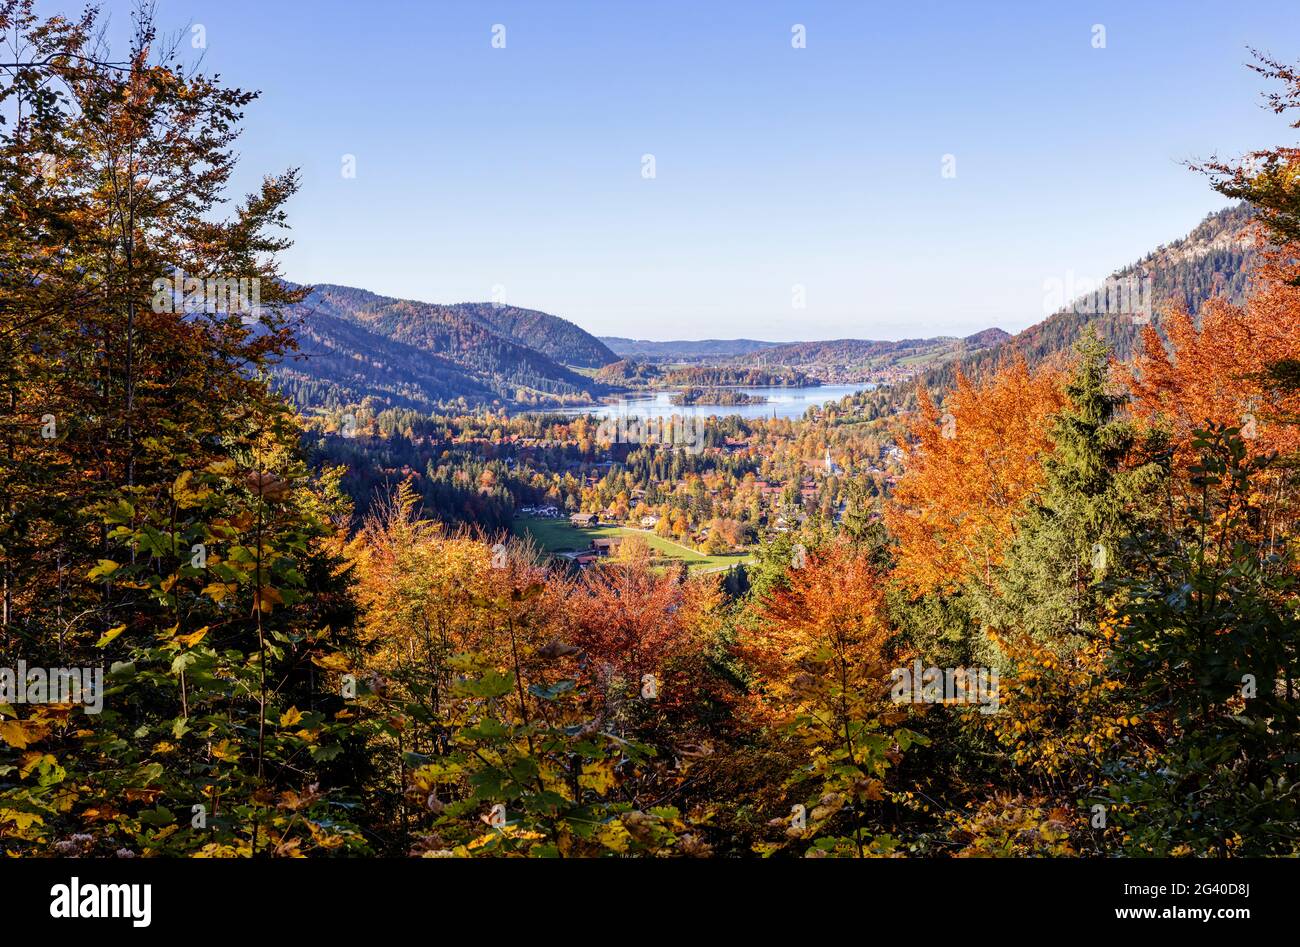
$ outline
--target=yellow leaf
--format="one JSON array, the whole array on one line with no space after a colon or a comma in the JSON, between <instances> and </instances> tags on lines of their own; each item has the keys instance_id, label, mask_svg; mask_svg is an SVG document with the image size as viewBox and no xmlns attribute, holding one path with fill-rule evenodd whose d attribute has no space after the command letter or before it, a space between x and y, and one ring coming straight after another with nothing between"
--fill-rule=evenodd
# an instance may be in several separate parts
<instances>
[{"instance_id":1,"label":"yellow leaf","mask_svg":"<svg viewBox=\"0 0 1300 947\"><path fill-rule=\"evenodd\" d=\"M614 784L613 765L606 761L602 762L598 761L584 764L578 780L580 786L591 789L597 793L604 795Z\"/></svg>"},{"instance_id":2,"label":"yellow leaf","mask_svg":"<svg viewBox=\"0 0 1300 947\"><path fill-rule=\"evenodd\" d=\"M217 759L225 761L234 761L238 759L239 755L239 751L237 746L231 748L229 740L222 740L221 743L211 748L212 756Z\"/></svg>"},{"instance_id":3,"label":"yellow leaf","mask_svg":"<svg viewBox=\"0 0 1300 947\"><path fill-rule=\"evenodd\" d=\"M323 656L313 656L312 660L317 666L327 670L340 671L348 670L349 664L348 660L345 655L336 652Z\"/></svg>"},{"instance_id":4,"label":"yellow leaf","mask_svg":"<svg viewBox=\"0 0 1300 947\"><path fill-rule=\"evenodd\" d=\"M32 722L19 720L0 721L0 738L8 745L20 750L42 738L48 733L48 728Z\"/></svg>"},{"instance_id":5,"label":"yellow leaf","mask_svg":"<svg viewBox=\"0 0 1300 947\"><path fill-rule=\"evenodd\" d=\"M0 824L12 821L20 832L35 824L44 825L42 818L36 814L10 809L0 809Z\"/></svg>"},{"instance_id":6,"label":"yellow leaf","mask_svg":"<svg viewBox=\"0 0 1300 947\"><path fill-rule=\"evenodd\" d=\"M291 726L301 721L303 714L295 707L291 707L282 714L280 718L280 727L286 727Z\"/></svg>"},{"instance_id":7,"label":"yellow leaf","mask_svg":"<svg viewBox=\"0 0 1300 947\"><path fill-rule=\"evenodd\" d=\"M34 751L23 755L21 759L20 772L20 777L25 778L41 763L47 761L53 765L58 762L51 754L43 754L37 751Z\"/></svg>"},{"instance_id":8,"label":"yellow leaf","mask_svg":"<svg viewBox=\"0 0 1300 947\"><path fill-rule=\"evenodd\" d=\"M210 626L205 626L200 629L192 633L185 635L177 635L176 640L187 647L192 647L198 644L207 634Z\"/></svg>"},{"instance_id":9,"label":"yellow leaf","mask_svg":"<svg viewBox=\"0 0 1300 947\"><path fill-rule=\"evenodd\" d=\"M233 586L225 583L215 582L205 587L202 591L202 594L206 595L212 599L214 603L219 603L228 597L233 591Z\"/></svg>"},{"instance_id":10,"label":"yellow leaf","mask_svg":"<svg viewBox=\"0 0 1300 947\"><path fill-rule=\"evenodd\" d=\"M119 625L105 632L96 643L96 647L104 647L125 631L127 625Z\"/></svg>"}]
</instances>

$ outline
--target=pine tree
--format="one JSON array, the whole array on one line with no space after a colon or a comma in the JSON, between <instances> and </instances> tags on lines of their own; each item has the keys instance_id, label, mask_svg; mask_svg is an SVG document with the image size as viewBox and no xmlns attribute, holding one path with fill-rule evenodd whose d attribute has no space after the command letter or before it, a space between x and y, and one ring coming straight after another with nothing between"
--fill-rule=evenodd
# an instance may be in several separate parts
<instances>
[{"instance_id":1,"label":"pine tree","mask_svg":"<svg viewBox=\"0 0 1300 947\"><path fill-rule=\"evenodd\" d=\"M1065 389L1069 404L1058 415L1052 429L1053 452L1044 462L1044 486L1017 527L1015 537L990 593L980 596L976 613L992 627L1027 631L1040 642L1071 650L1096 628L1102 578L1120 565L1119 539L1137 520L1152 514L1152 499L1164 475L1160 463L1146 459L1159 442L1141 438L1132 424L1118 413L1125 399L1108 386L1109 356L1107 345L1091 332L1075 345L1077 362Z\"/></svg>"}]
</instances>

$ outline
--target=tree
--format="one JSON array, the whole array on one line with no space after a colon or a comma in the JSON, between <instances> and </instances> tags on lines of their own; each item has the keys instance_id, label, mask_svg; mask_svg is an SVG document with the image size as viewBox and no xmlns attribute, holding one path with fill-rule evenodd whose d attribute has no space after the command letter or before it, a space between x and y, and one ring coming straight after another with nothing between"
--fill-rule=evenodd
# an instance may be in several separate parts
<instances>
[{"instance_id":1,"label":"tree","mask_svg":"<svg viewBox=\"0 0 1300 947\"><path fill-rule=\"evenodd\" d=\"M1136 712L1157 741L1155 759L1121 769L1109 790L1111 805L1124 830L1128 853L1215 855L1293 854L1300 823L1300 794L1296 788L1300 727L1296 706L1300 627L1295 617L1296 573L1288 548L1258 544L1251 526L1257 492L1252 482L1272 461L1251 456L1235 429L1220 427L1199 432L1192 444L1201 454L1172 520L1137 531L1131 538L1133 568L1113 578L1121 600L1116 649L1120 672L1136 685Z\"/></svg>"},{"instance_id":2,"label":"tree","mask_svg":"<svg viewBox=\"0 0 1300 947\"><path fill-rule=\"evenodd\" d=\"M904 474L885 512L885 521L898 546L894 578L914 595L959 589L967 580L990 585L1023 504L1042 482L1042 460L1051 449L1050 425L1062 402L1058 372L1043 368L1032 374L1019 357L995 376L978 386L959 376L957 390L951 394L944 419L925 391L920 391L920 413L911 427Z\"/></svg>"},{"instance_id":3,"label":"tree","mask_svg":"<svg viewBox=\"0 0 1300 947\"><path fill-rule=\"evenodd\" d=\"M1158 494L1163 477L1159 443L1144 445L1132 423L1116 415L1124 399L1110 387L1108 348L1095 334L1087 334L1075 346L1076 361L1065 388L1067 403L1051 423L1051 451L1043 462L1043 484L1015 524L1004 562L996 569L993 589L982 587L977 612L989 626L1027 633L1039 643L1064 655L1095 634L1102 607L1101 581L1110 570L1123 568L1118 541L1139 519L1157 514L1150 499Z\"/></svg>"},{"instance_id":4,"label":"tree","mask_svg":"<svg viewBox=\"0 0 1300 947\"><path fill-rule=\"evenodd\" d=\"M884 614L883 578L866 557L841 540L822 546L789 572L788 583L763 600L756 630L737 646L753 675L752 700L759 718L788 731L807 761L788 780L790 787L813 781L817 794L805 798L806 819L774 818L773 824L783 829L783 842L816 839L809 853L820 855L886 854L898 843L890 835L868 835L870 805L886 799L885 777L906 749L924 739L904 728L890 729L904 714L888 708L886 694L891 662L887 646L892 633Z\"/></svg>"},{"instance_id":5,"label":"tree","mask_svg":"<svg viewBox=\"0 0 1300 947\"><path fill-rule=\"evenodd\" d=\"M42 705L27 718L6 705L0 730L0 830L10 851L63 851L75 827L81 853L293 854L366 846L333 808L354 739L338 676L349 668L351 603L338 574L332 515L341 511L336 477L312 481L297 451L297 421L266 385L264 370L291 341L283 306L302 297L279 280L274 257L288 243L275 234L298 179L293 171L269 178L225 220L217 215L231 172L242 109L255 97L183 68L161 42L147 11L139 12L128 56L117 64L94 41L98 11L41 22L27 0L0 2L0 33L13 38L20 63L7 65L0 98L17 119L0 134L0 359L4 463L0 464L0 571L3 575L3 650L38 666L107 666L111 696L100 715ZM260 305L241 306L238 279ZM226 279L236 279L236 304L230 301ZM221 301L207 294L222 277Z\"/></svg>"}]
</instances>

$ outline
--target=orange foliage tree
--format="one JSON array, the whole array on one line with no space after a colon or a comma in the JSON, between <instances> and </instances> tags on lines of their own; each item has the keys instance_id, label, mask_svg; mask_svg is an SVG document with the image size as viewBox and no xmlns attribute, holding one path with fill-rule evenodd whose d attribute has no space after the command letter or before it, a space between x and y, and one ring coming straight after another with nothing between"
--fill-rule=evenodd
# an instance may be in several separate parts
<instances>
[{"instance_id":1,"label":"orange foliage tree","mask_svg":"<svg viewBox=\"0 0 1300 947\"><path fill-rule=\"evenodd\" d=\"M888 854L896 845L891 835L867 835L872 804L886 800L885 777L907 748L923 739L907 730L887 728L905 717L906 712L887 703L892 630L884 612L884 578L865 554L839 539L811 553L761 605L757 627L736 648L753 674L752 698L759 720L788 729L808 760L788 783L815 781L818 792L796 807L799 817L789 824L780 816L771 823L784 829L781 845L794 840L815 840L809 854L814 856ZM778 846L762 845L760 851L773 851ZM832 834L838 826L845 834Z\"/></svg>"},{"instance_id":2,"label":"orange foliage tree","mask_svg":"<svg viewBox=\"0 0 1300 947\"><path fill-rule=\"evenodd\" d=\"M1172 310L1164 319L1167 346L1151 326L1144 331L1144 351L1136 358L1130 379L1134 414L1145 423L1169 428L1179 469L1185 470L1196 462L1195 432L1216 424L1239 429L1241 441L1249 456L1295 456L1300 450L1300 294L1300 286L1292 284L1297 274L1295 245L1281 248L1263 246L1252 293L1243 306L1217 297L1202 305L1199 327L1184 307ZM1256 523L1261 535L1275 535L1297 518L1294 482L1283 466L1260 473L1250 501L1257 509Z\"/></svg>"},{"instance_id":3,"label":"orange foliage tree","mask_svg":"<svg viewBox=\"0 0 1300 947\"><path fill-rule=\"evenodd\" d=\"M1144 329L1143 352L1136 358L1130 381L1135 415L1150 422L1160 418L1170 425L1177 445L1184 452L1189 451L1193 431L1212 423L1240 428L1251 454L1291 453L1300 448L1300 428L1288 422L1300 414L1300 392L1279 387L1268 374L1271 365L1300 359L1300 290L1279 281L1268 266L1260 271L1254 294L1241 307L1216 296L1202 307L1199 327L1184 307L1175 308L1162 320L1169 342L1168 349L1152 326Z\"/></svg>"},{"instance_id":4,"label":"orange foliage tree","mask_svg":"<svg viewBox=\"0 0 1300 947\"><path fill-rule=\"evenodd\" d=\"M582 651L584 676L605 700L604 716L618 727L643 720L650 707L670 714L699 700L700 677L689 672L710 639L710 632L716 625L716 610L720 600L716 577L680 580L675 572L655 570L645 556L624 559L587 571L575 584L564 604L571 622L568 639ZM629 717L629 697L642 709Z\"/></svg>"},{"instance_id":5,"label":"orange foliage tree","mask_svg":"<svg viewBox=\"0 0 1300 947\"><path fill-rule=\"evenodd\" d=\"M960 374L942 416L924 388L918 390L919 412L909 432L905 471L885 512L886 525L899 544L895 577L914 595L954 589L971 579L989 584L1026 499L1042 482L1042 459L1051 449L1051 419L1064 405L1060 371L1045 366L1032 373L1020 357L986 381L976 385Z\"/></svg>"}]
</instances>

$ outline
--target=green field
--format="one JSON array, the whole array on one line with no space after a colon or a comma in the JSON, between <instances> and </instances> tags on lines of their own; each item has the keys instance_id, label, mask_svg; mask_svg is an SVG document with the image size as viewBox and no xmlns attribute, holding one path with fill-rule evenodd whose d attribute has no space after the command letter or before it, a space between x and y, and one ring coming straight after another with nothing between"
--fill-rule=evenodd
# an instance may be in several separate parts
<instances>
[{"instance_id":1,"label":"green field","mask_svg":"<svg viewBox=\"0 0 1300 947\"><path fill-rule=\"evenodd\" d=\"M685 562L691 570L705 570L721 568L750 560L747 553L735 553L720 555L706 555L658 536L650 532L615 526L600 526L588 528L576 528L565 519L526 517L514 520L513 531L519 536L530 536L543 551L555 553L587 549L593 539L621 536L635 536L643 538L657 555L665 559Z\"/></svg>"}]
</instances>

